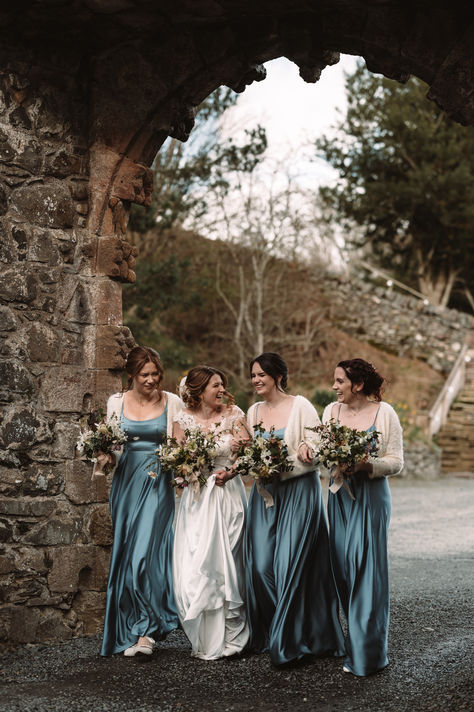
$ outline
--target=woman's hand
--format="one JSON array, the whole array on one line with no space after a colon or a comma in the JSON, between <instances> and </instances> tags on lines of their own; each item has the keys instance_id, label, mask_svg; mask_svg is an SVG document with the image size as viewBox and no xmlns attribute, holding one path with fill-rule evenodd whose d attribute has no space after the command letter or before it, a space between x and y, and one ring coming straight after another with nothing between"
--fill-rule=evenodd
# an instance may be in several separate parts
<instances>
[{"instance_id":1,"label":"woman's hand","mask_svg":"<svg viewBox=\"0 0 474 712\"><path fill-rule=\"evenodd\" d=\"M106 454L101 451L98 451L97 458L93 468L92 477L93 479L104 476L104 469L108 463L113 467L114 467L116 463L116 457L112 454Z\"/></svg>"},{"instance_id":2,"label":"woman's hand","mask_svg":"<svg viewBox=\"0 0 474 712\"><path fill-rule=\"evenodd\" d=\"M314 455L312 450L306 443L302 443L298 449L297 455L299 460L305 463L312 463Z\"/></svg>"},{"instance_id":3,"label":"woman's hand","mask_svg":"<svg viewBox=\"0 0 474 712\"><path fill-rule=\"evenodd\" d=\"M231 441L230 448L232 453L236 454L241 446L245 446L250 442L250 438L245 438L233 437Z\"/></svg>"},{"instance_id":4,"label":"woman's hand","mask_svg":"<svg viewBox=\"0 0 474 712\"><path fill-rule=\"evenodd\" d=\"M226 482L234 477L232 470L222 469L215 471L216 478L215 483L216 481L216 486L220 486L220 487L224 486Z\"/></svg>"}]
</instances>

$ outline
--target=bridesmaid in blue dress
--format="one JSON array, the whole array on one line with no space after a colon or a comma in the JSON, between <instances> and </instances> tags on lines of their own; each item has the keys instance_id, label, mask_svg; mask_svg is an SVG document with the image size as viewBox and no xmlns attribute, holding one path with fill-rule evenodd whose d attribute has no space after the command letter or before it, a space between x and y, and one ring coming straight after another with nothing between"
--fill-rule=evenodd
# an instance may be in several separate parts
<instances>
[{"instance_id":1,"label":"bridesmaid in blue dress","mask_svg":"<svg viewBox=\"0 0 474 712\"><path fill-rule=\"evenodd\" d=\"M308 656L344 655L343 637L337 613L337 597L330 564L328 533L320 482L313 460L313 453L304 440L312 434L304 429L320 424L317 412L307 398L285 394L288 370L286 363L278 354L265 353L252 361L250 368L253 387L263 400L249 408L248 421L251 432L255 423L261 423L268 434L272 426L287 445L294 467L291 473L281 473L278 480L264 486L264 499L254 484L249 500L246 539L247 587L247 602L250 630L250 648L257 652L269 651L271 662L276 666L304 659Z\"/></svg>"},{"instance_id":2,"label":"bridesmaid in blue dress","mask_svg":"<svg viewBox=\"0 0 474 712\"><path fill-rule=\"evenodd\" d=\"M337 403L329 404L323 414L323 423L332 419L357 430L376 431L380 433L377 457L371 457L368 462L356 464L344 473L339 469L333 472L332 482L341 483L343 474L350 474L349 484L354 500L343 486L335 493L329 492L328 508L331 555L340 602L348 624L344 670L358 676L365 676L381 670L388 665L389 587L387 540L391 510L391 499L387 476L398 474L403 467L403 450L402 431L397 414L389 404L381 401L381 390L384 380L371 364L361 359L353 359L339 362L335 370L333 388L337 394Z\"/></svg>"},{"instance_id":3,"label":"bridesmaid in blue dress","mask_svg":"<svg viewBox=\"0 0 474 712\"><path fill-rule=\"evenodd\" d=\"M128 438L114 473L110 496L110 507L113 524L114 538L108 583L104 631L101 655L110 655L124 651L124 656L151 655L155 640L162 639L179 624L172 589L172 563L174 500L173 490L170 485L171 473L158 470L155 480L147 474L155 457L155 449L171 432L173 420L181 408L181 401L177 396L162 390L163 370L158 353L147 347L135 347L128 355L126 368L129 380L124 392L112 395L107 403L107 416L120 417L121 427L127 432Z\"/></svg>"}]
</instances>

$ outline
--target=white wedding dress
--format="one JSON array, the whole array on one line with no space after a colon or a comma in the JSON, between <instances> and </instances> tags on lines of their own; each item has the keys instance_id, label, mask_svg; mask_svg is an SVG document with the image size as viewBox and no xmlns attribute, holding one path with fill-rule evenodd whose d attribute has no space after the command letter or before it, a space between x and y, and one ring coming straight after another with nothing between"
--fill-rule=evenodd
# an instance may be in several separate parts
<instances>
[{"instance_id":1,"label":"white wedding dress","mask_svg":"<svg viewBox=\"0 0 474 712\"><path fill-rule=\"evenodd\" d=\"M192 655L202 659L211 660L241 652L247 643L249 635L244 597L245 585L243 559L243 541L247 504L245 489L240 476L233 478L220 487L215 484L215 475L211 474L201 489L199 499L195 499L193 491L188 487L183 492L176 520L173 556L173 580L175 600L181 625L192 646ZM231 447L232 434L228 432L233 421L244 418L242 411L234 405L231 412L217 425L210 429L218 434L218 448L214 471L231 465ZM183 428L191 430L203 428L192 415L181 411L174 420Z\"/></svg>"}]
</instances>

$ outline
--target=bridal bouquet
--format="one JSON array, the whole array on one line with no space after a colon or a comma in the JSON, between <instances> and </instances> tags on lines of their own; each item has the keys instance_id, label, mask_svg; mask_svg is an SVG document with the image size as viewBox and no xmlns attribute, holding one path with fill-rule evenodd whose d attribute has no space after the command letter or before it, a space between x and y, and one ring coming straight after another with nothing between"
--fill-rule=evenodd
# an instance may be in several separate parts
<instances>
[{"instance_id":1,"label":"bridal bouquet","mask_svg":"<svg viewBox=\"0 0 474 712\"><path fill-rule=\"evenodd\" d=\"M127 433L122 430L120 426L120 421L116 416L106 419L102 408L95 408L86 418L81 421L81 433L76 444L76 447L80 455L85 459L95 463L99 463L100 471L95 474L108 474L114 467L108 460L103 463L103 456L113 455L122 448L127 439Z\"/></svg>"},{"instance_id":2,"label":"bridal bouquet","mask_svg":"<svg viewBox=\"0 0 474 712\"><path fill-rule=\"evenodd\" d=\"M190 486L194 489L195 497L199 496L200 487L206 484L207 476L211 473L216 455L216 444L217 436L214 432L204 433L197 429L193 430L184 429L185 439L181 443L174 437L168 438L167 443L159 446L155 452L164 469L173 470L175 477L171 482L172 486L181 489ZM149 476L156 477L156 472L150 471Z\"/></svg>"},{"instance_id":3,"label":"bridal bouquet","mask_svg":"<svg viewBox=\"0 0 474 712\"><path fill-rule=\"evenodd\" d=\"M322 424L314 428L308 428L316 433L316 447L320 463L329 470L339 468L342 474L329 488L335 494L343 485L354 500L352 493L346 482L351 477L347 472L354 464L367 461L370 456L377 456L379 433L375 431L359 431L331 420L326 424Z\"/></svg>"},{"instance_id":4,"label":"bridal bouquet","mask_svg":"<svg viewBox=\"0 0 474 712\"><path fill-rule=\"evenodd\" d=\"M274 435L274 427L272 427L268 438L262 437L265 430L260 423L254 426L255 436L252 441L242 443L237 452L237 458L232 468L233 472L240 475L250 475L258 481L267 481L272 479L281 472L288 472L292 470L293 466L289 459L288 449L283 439Z\"/></svg>"}]
</instances>

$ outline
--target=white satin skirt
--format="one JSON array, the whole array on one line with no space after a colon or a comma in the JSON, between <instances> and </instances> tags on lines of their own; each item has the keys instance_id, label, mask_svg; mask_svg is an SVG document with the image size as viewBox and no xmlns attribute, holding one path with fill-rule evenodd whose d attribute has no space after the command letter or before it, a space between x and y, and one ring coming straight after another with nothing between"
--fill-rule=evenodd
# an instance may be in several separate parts
<instances>
[{"instance_id":1,"label":"white satin skirt","mask_svg":"<svg viewBox=\"0 0 474 712\"><path fill-rule=\"evenodd\" d=\"M173 557L173 583L175 600L181 625L192 646L192 654L200 659L210 660L233 655L242 651L248 641L249 633L244 598L245 585L243 559L243 541L247 504L245 489L240 477L233 478L222 487L215 486L215 475L210 475L196 502L193 492L188 488L183 492L176 520Z\"/></svg>"}]
</instances>

